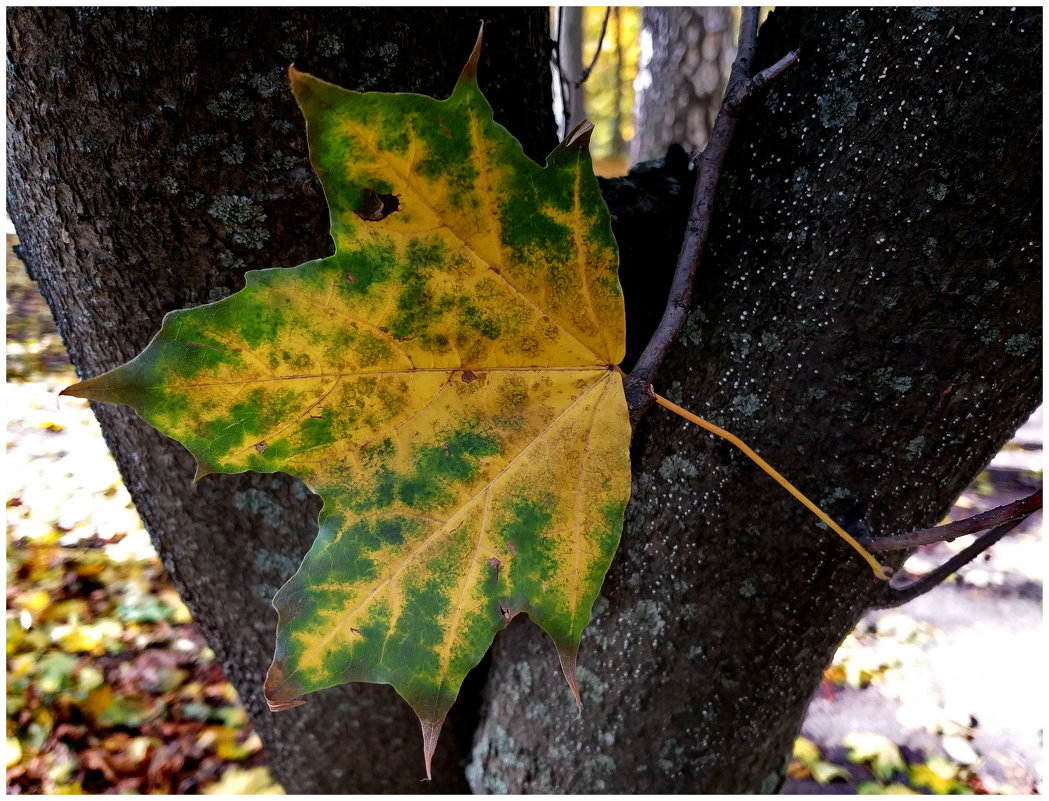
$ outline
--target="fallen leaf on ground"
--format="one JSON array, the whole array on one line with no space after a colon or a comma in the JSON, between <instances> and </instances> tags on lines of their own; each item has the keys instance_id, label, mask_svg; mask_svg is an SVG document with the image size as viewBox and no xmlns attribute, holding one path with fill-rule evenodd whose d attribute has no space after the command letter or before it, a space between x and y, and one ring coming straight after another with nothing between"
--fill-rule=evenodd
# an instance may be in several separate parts
<instances>
[{"instance_id":1,"label":"fallen leaf on ground","mask_svg":"<svg viewBox=\"0 0 1049 801\"><path fill-rule=\"evenodd\" d=\"M919 795L920 793L905 785L898 783L883 785L878 782L870 781L858 783L856 790L857 794L902 794Z\"/></svg>"},{"instance_id":2,"label":"fallen leaf on ground","mask_svg":"<svg viewBox=\"0 0 1049 801\"><path fill-rule=\"evenodd\" d=\"M928 757L925 763L911 767L910 774L912 783L920 787L926 787L936 794L946 794L954 792L971 792L967 785L959 779L960 767L942 756L934 754Z\"/></svg>"},{"instance_id":3,"label":"fallen leaf on ground","mask_svg":"<svg viewBox=\"0 0 1049 801\"><path fill-rule=\"evenodd\" d=\"M855 763L866 763L876 778L885 782L898 772L906 771L906 764L897 746L888 738L879 734L860 732L852 732L843 739L843 745L849 749L848 759Z\"/></svg>"},{"instance_id":4,"label":"fallen leaf on ground","mask_svg":"<svg viewBox=\"0 0 1049 801\"><path fill-rule=\"evenodd\" d=\"M814 780L820 784L825 785L835 780L841 780L848 781L852 779L850 772L845 768L829 762L819 760L809 765L809 770Z\"/></svg>"},{"instance_id":5,"label":"fallen leaf on ground","mask_svg":"<svg viewBox=\"0 0 1049 801\"><path fill-rule=\"evenodd\" d=\"M258 767L243 769L234 767L226 771L218 782L204 787L201 792L205 794L235 795L284 794L283 788L274 782L270 775L269 769L265 767Z\"/></svg>"}]
</instances>

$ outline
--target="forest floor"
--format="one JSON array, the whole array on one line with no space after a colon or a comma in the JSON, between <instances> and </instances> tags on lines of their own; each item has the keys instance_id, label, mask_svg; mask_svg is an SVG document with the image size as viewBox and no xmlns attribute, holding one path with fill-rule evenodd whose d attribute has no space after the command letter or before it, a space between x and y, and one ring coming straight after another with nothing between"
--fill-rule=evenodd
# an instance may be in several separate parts
<instances>
[{"instance_id":1,"label":"forest floor","mask_svg":"<svg viewBox=\"0 0 1049 801\"><path fill-rule=\"evenodd\" d=\"M44 303L12 252L13 237L7 236L7 448L4 474L7 493L7 791L12 794L129 792L255 794L284 792L269 775L262 746L233 690L170 583L140 523L91 412L83 403L58 403L57 391L76 380ZM953 581L897 610L870 613L843 644L811 705L790 769L785 793L1032 793L1040 786L1041 715L1045 707L1037 665L1045 663L1041 635L1041 515L1036 515ZM950 516L955 520L1020 497L1041 483L1041 418L962 495ZM967 543L965 538L919 551L906 566L920 574Z\"/></svg>"},{"instance_id":2,"label":"forest floor","mask_svg":"<svg viewBox=\"0 0 1049 801\"><path fill-rule=\"evenodd\" d=\"M1046 663L1042 610L1043 558L1041 514L1036 514L947 583L899 608L869 612L839 649L809 707L783 793L957 793L1030 794L1042 791L1042 733L1046 696L1042 680L1036 678ZM949 518L958 519L1025 497L1041 485L1041 412L958 500ZM967 537L921 549L904 566L909 574L922 575L973 541Z\"/></svg>"}]
</instances>

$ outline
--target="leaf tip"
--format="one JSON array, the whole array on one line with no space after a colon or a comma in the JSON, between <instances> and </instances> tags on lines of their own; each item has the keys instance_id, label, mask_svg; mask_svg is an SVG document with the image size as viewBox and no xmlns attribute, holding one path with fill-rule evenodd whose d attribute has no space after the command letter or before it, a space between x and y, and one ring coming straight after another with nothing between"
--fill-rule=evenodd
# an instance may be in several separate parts
<instances>
[{"instance_id":1,"label":"leaf tip","mask_svg":"<svg viewBox=\"0 0 1049 801\"><path fill-rule=\"evenodd\" d=\"M579 647L564 648L558 647L558 654L562 670L571 692L576 702L579 715L582 716L583 707L576 677L576 667L578 648Z\"/></svg>"},{"instance_id":2,"label":"leaf tip","mask_svg":"<svg viewBox=\"0 0 1049 801\"><path fill-rule=\"evenodd\" d=\"M423 751L426 774L426 781L432 781L432 757L435 752L437 744L443 724L444 718L436 720L428 720L420 717L421 726L423 738Z\"/></svg>"},{"instance_id":3,"label":"leaf tip","mask_svg":"<svg viewBox=\"0 0 1049 801\"><path fill-rule=\"evenodd\" d=\"M196 484L203 478L207 476L218 472L217 468L205 461L196 454L192 454L196 463L196 469L191 483Z\"/></svg>"},{"instance_id":4,"label":"leaf tip","mask_svg":"<svg viewBox=\"0 0 1049 801\"><path fill-rule=\"evenodd\" d=\"M589 154L589 146L591 135L594 129L593 123L588 120L584 119L574 127L549 155L547 159L547 166L568 161L574 161Z\"/></svg>"},{"instance_id":5,"label":"leaf tip","mask_svg":"<svg viewBox=\"0 0 1049 801\"><path fill-rule=\"evenodd\" d=\"M291 89L293 95L301 107L309 99L312 94L311 89L311 82L315 83L317 79L308 73L297 69L294 64L290 64L288 70L288 76Z\"/></svg>"},{"instance_id":6,"label":"leaf tip","mask_svg":"<svg viewBox=\"0 0 1049 801\"><path fill-rule=\"evenodd\" d=\"M468 60L461 73L456 86L457 88L467 82L475 82L476 80L478 65L483 41L484 23L482 22L472 51Z\"/></svg>"},{"instance_id":7,"label":"leaf tip","mask_svg":"<svg viewBox=\"0 0 1049 801\"><path fill-rule=\"evenodd\" d=\"M575 149L581 151L589 147L590 139L594 128L594 124L588 120L584 119L569 132L562 144L567 149Z\"/></svg>"},{"instance_id":8,"label":"leaf tip","mask_svg":"<svg viewBox=\"0 0 1049 801\"><path fill-rule=\"evenodd\" d=\"M126 374L118 378L117 374L122 368L117 369L92 378L81 381L65 388L59 392L59 396L75 397L92 401L132 405L141 400L141 387L136 385L134 381L129 381Z\"/></svg>"},{"instance_id":9,"label":"leaf tip","mask_svg":"<svg viewBox=\"0 0 1049 801\"><path fill-rule=\"evenodd\" d=\"M268 708L272 712L281 711L305 705L306 701L302 699L297 699L286 702L277 702L267 699Z\"/></svg>"},{"instance_id":10,"label":"leaf tip","mask_svg":"<svg viewBox=\"0 0 1049 801\"><path fill-rule=\"evenodd\" d=\"M264 692L270 712L280 711L304 705L306 701L300 698L301 692L297 685L293 684L285 673L284 668L275 661L271 665L267 673L264 686Z\"/></svg>"},{"instance_id":11,"label":"leaf tip","mask_svg":"<svg viewBox=\"0 0 1049 801\"><path fill-rule=\"evenodd\" d=\"M94 396L91 393L93 379L89 379L69 386L63 389L59 393L59 397L64 396L75 397L85 399L93 399Z\"/></svg>"}]
</instances>

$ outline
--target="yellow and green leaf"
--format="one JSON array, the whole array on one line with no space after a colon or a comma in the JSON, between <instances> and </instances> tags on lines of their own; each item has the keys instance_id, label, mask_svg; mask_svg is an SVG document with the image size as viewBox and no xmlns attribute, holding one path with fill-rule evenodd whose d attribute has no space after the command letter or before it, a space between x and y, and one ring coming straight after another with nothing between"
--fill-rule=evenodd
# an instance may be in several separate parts
<instances>
[{"instance_id":1,"label":"yellow and green leaf","mask_svg":"<svg viewBox=\"0 0 1049 801\"><path fill-rule=\"evenodd\" d=\"M427 768L442 722L467 674L513 615L522 611L551 635L573 690L577 645L619 540L629 489L629 420L618 365L624 350L624 314L615 241L587 152L588 127L578 129L539 166L525 156L518 142L498 124L476 81L477 48L449 98L441 101L419 95L351 92L291 69L292 88L306 119L310 154L330 207L335 254L294 268L248 272L245 289L217 303L169 314L149 347L128 364L67 389L64 394L131 405L149 423L186 446L198 461L198 474L283 471L304 480L324 501L317 538L298 571L273 600L279 615L276 653L265 686L273 709L297 705L304 694L349 681L391 683L422 720Z\"/></svg>"}]
</instances>

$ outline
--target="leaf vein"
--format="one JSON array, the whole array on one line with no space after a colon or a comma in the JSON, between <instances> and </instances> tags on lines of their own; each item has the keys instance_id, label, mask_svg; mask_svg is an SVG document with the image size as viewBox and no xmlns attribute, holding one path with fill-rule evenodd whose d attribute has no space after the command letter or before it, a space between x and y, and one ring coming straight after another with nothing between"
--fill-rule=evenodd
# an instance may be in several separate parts
<instances>
[{"instance_id":1,"label":"leaf vein","mask_svg":"<svg viewBox=\"0 0 1049 801\"><path fill-rule=\"evenodd\" d=\"M422 188L418 187L412 179L410 174L406 174L375 145L364 131L353 129L355 134L374 155L380 161L406 185L420 202L426 207L443 228L453 235L464 247L468 249L481 264L501 279L504 284L542 315L556 320L558 327L571 337L597 360L601 360L600 355L596 354L591 346L585 342L573 328L551 311L543 307L515 284L494 264L482 255L468 239L466 234L460 231L445 218L440 215L430 202Z\"/></svg>"},{"instance_id":2,"label":"leaf vein","mask_svg":"<svg viewBox=\"0 0 1049 801\"><path fill-rule=\"evenodd\" d=\"M539 442L592 391L606 381L611 372L589 386L533 439L507 463L501 471L474 495L462 504L443 526L437 528L421 541L417 547L403 557L403 561L391 572L376 582L373 589L356 605L342 614L335 622L328 633L310 648L311 652L326 646L351 619L373 599L382 588L415 561L417 557L444 535L457 531L459 526L452 528L451 524L461 520L479 497L490 490L530 450Z\"/></svg>"}]
</instances>

